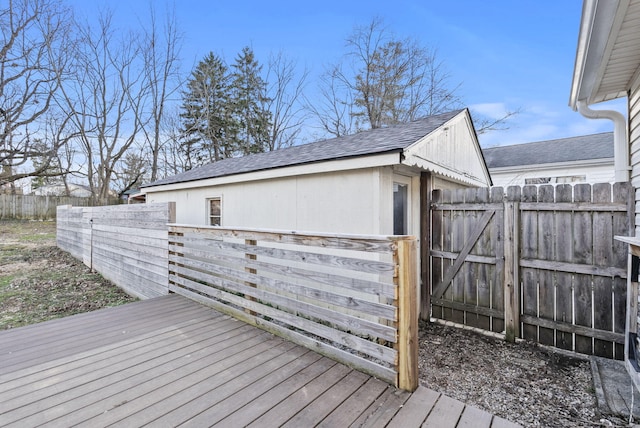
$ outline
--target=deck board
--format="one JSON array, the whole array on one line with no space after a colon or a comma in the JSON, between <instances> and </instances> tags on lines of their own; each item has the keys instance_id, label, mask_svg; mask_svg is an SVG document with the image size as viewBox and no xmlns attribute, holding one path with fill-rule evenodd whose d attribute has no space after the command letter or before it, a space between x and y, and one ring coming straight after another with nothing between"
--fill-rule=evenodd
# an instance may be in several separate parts
<instances>
[{"instance_id":1,"label":"deck board","mask_svg":"<svg viewBox=\"0 0 640 428\"><path fill-rule=\"evenodd\" d=\"M403 426L460 426L513 427L517 425L422 387L413 394L395 389L383 382L180 296L171 295L6 331L0 332L0 423L6 427L67 426L103 427L112 424L126 426L243 426L269 427L282 426Z\"/></svg>"}]
</instances>

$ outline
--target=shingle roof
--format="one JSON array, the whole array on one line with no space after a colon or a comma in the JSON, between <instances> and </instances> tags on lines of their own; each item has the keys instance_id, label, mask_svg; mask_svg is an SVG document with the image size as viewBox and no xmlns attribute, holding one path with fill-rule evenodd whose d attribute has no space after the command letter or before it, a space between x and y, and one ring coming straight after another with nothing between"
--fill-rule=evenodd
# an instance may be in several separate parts
<instances>
[{"instance_id":1,"label":"shingle roof","mask_svg":"<svg viewBox=\"0 0 640 428\"><path fill-rule=\"evenodd\" d=\"M606 132L597 134L536 142L483 149L483 153L488 167L493 168L543 164L578 161L583 160L614 158L613 137L613 132Z\"/></svg>"},{"instance_id":2,"label":"shingle roof","mask_svg":"<svg viewBox=\"0 0 640 428\"><path fill-rule=\"evenodd\" d=\"M457 115L463 110L454 111L428 117L411 122L362 132L348 136L340 137L263 153L249 155L242 157L225 159L202 166L174 176L159 180L143 187L150 187L226 176L290 166L354 157L370 155L403 150L432 132Z\"/></svg>"}]
</instances>

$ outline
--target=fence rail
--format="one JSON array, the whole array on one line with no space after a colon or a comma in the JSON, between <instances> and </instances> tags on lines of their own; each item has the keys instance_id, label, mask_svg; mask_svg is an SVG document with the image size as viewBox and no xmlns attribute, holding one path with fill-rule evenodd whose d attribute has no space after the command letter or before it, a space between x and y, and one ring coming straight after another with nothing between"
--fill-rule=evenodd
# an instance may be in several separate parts
<instances>
[{"instance_id":1,"label":"fence rail","mask_svg":"<svg viewBox=\"0 0 640 428\"><path fill-rule=\"evenodd\" d=\"M625 327L627 247L612 238L616 235L628 235L633 228L630 205L633 200L632 187L625 183L608 184L551 185L432 192L432 233L430 251L433 316L487 330L505 333L508 339L519 337L568 350L622 359Z\"/></svg>"},{"instance_id":2,"label":"fence rail","mask_svg":"<svg viewBox=\"0 0 640 428\"><path fill-rule=\"evenodd\" d=\"M168 294L168 250L167 246L168 234L168 223L175 222L175 203L157 203L95 207L83 207L61 206L57 208L57 245L128 292L141 298L148 298Z\"/></svg>"},{"instance_id":3,"label":"fence rail","mask_svg":"<svg viewBox=\"0 0 640 428\"><path fill-rule=\"evenodd\" d=\"M343 235L309 235L271 231L171 225L169 235L169 289L208 305L389 382L407 390L414 390L417 386L417 293L415 263L416 241L411 237L362 237Z\"/></svg>"}]
</instances>

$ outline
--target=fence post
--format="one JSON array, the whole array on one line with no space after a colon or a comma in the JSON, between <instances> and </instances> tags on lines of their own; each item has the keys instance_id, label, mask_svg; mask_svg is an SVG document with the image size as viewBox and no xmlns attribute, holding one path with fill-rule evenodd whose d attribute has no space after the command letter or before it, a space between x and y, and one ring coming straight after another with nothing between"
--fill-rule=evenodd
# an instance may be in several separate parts
<instances>
[{"instance_id":1,"label":"fence post","mask_svg":"<svg viewBox=\"0 0 640 428\"><path fill-rule=\"evenodd\" d=\"M257 240L245 239L245 245L249 247L253 247L257 246ZM245 266L244 271L254 276L257 272L257 269L246 267ZM251 253L245 253L245 259L250 260L257 260L256 255ZM256 283L252 282L245 282L245 286L246 285L253 288L257 287ZM258 314L250 309L245 309L245 312L254 316ZM246 295L246 299L250 301L256 301L255 297L247 296Z\"/></svg>"},{"instance_id":2,"label":"fence post","mask_svg":"<svg viewBox=\"0 0 640 428\"><path fill-rule=\"evenodd\" d=\"M519 274L518 270L519 266L519 204L518 199L521 197L514 187L509 187L507 195L507 201L504 202L504 294L505 338L507 342L514 342L520 335L520 295Z\"/></svg>"},{"instance_id":3,"label":"fence post","mask_svg":"<svg viewBox=\"0 0 640 428\"><path fill-rule=\"evenodd\" d=\"M397 241L398 283L398 369L398 388L412 392L418 388L418 325L417 302L417 278L416 259L417 247L415 239L405 239Z\"/></svg>"}]
</instances>

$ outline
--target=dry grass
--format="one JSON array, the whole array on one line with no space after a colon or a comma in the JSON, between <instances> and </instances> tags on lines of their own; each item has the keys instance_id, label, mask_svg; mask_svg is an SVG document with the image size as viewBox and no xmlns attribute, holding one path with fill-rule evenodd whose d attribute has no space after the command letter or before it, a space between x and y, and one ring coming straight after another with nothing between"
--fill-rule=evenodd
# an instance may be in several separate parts
<instances>
[{"instance_id":1,"label":"dry grass","mask_svg":"<svg viewBox=\"0 0 640 428\"><path fill-rule=\"evenodd\" d=\"M88 268L80 262L56 247L55 238L56 226L54 221L0 221L0 330L8 329L66 316L130 302L136 300L98 274L90 272Z\"/></svg>"}]
</instances>

